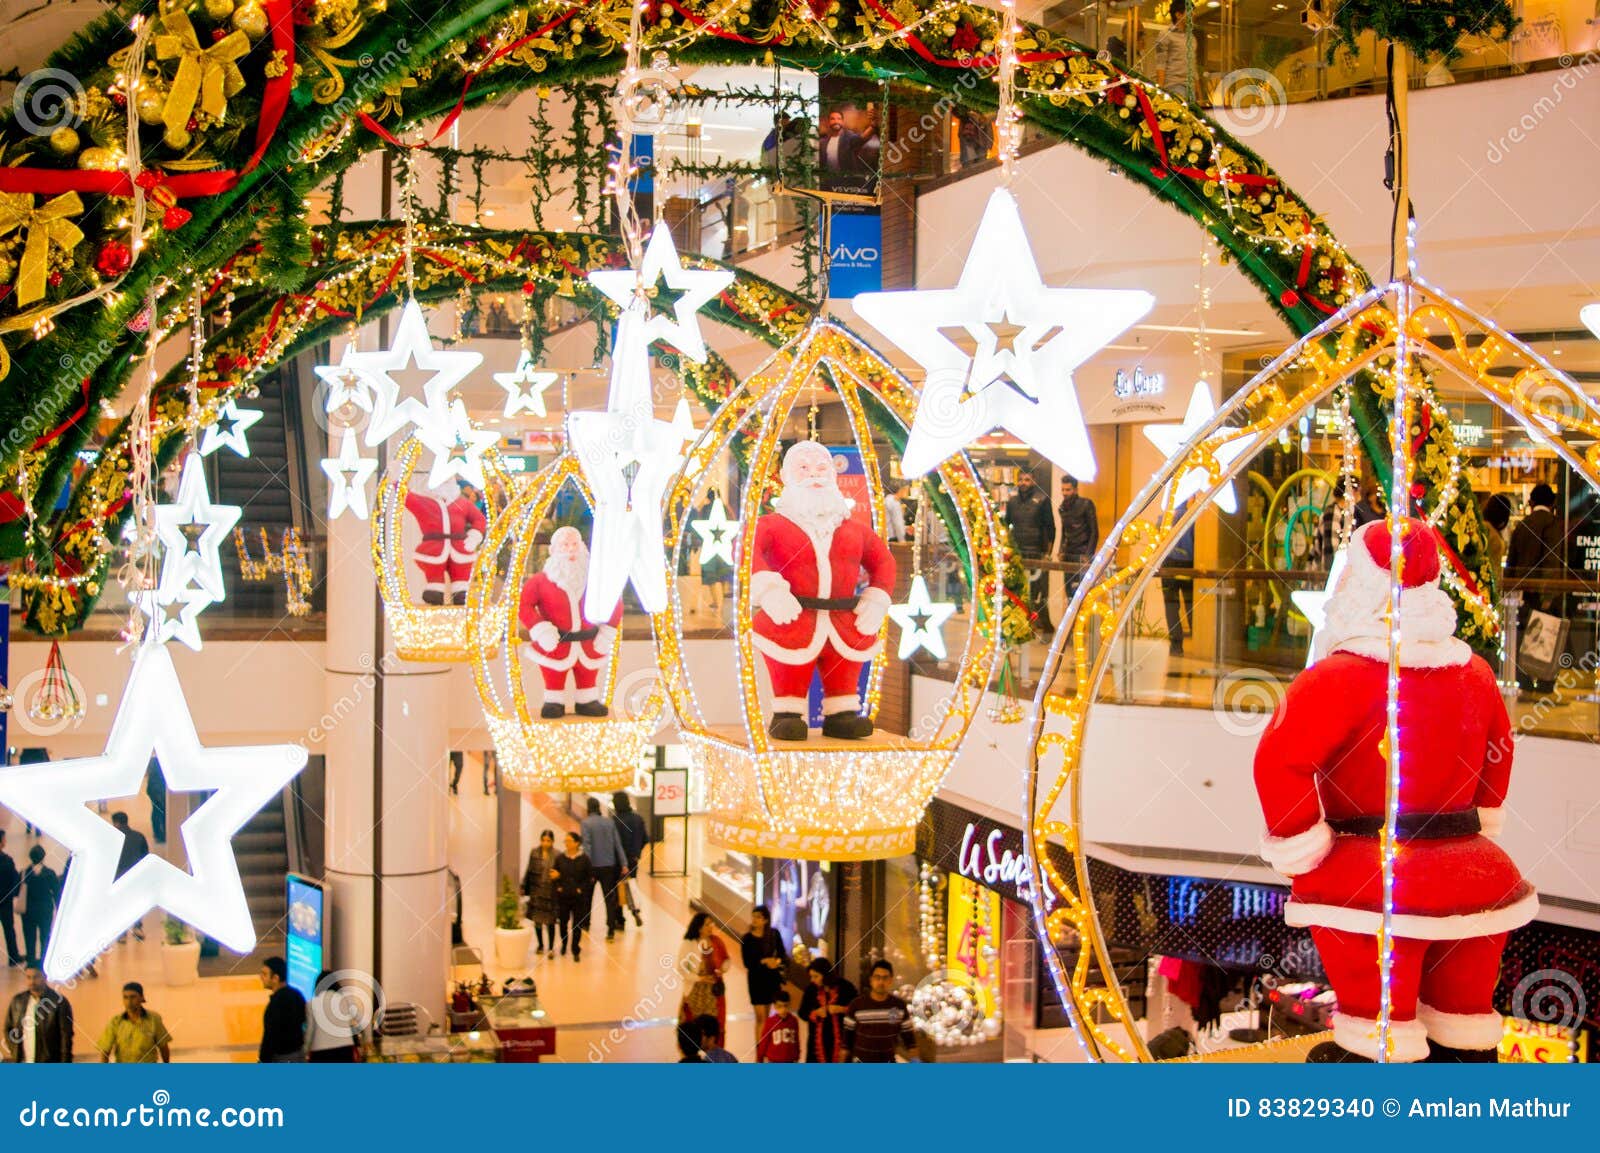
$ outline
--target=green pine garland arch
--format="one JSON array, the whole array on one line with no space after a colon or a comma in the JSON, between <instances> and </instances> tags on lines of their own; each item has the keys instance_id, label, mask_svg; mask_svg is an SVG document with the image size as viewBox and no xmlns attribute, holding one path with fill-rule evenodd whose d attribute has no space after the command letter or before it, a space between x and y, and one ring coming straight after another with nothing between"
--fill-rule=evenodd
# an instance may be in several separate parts
<instances>
[{"instance_id":1,"label":"green pine garland arch","mask_svg":"<svg viewBox=\"0 0 1600 1153\"><path fill-rule=\"evenodd\" d=\"M0 465L12 466L34 439L60 428L68 416L120 391L128 374L99 370L139 337L128 329L146 290L163 279L179 284L214 270L248 240L269 230L293 238L304 194L369 151L374 137L362 127L337 135L361 110L385 107L390 133L532 86L553 87L618 71L630 0L517 3L482 0L429 11L431 22L380 0L300 1L296 15L297 53L291 100L259 166L220 195L184 201L194 218L173 233L155 229L112 306L72 309L43 338L17 347L15 333L4 336L15 359L0 389ZM1021 41L1022 112L1027 121L1097 156L1208 231L1298 335L1371 281L1311 208L1256 155L1198 108L1096 57L1091 49L1030 26ZM991 53L1000 19L994 10L961 3L922 5L906 0L661 0L651 4L644 52L666 44L682 63L756 63L914 83L976 107L996 106ZM53 56L49 64L87 78L91 93L115 78L104 63L129 41L126 4ZM233 119L220 125L198 124L186 150L169 148L158 127L146 132L146 161L155 167L199 152L223 168L241 167L253 144ZM1381 399L1370 385L1353 389L1353 414L1374 472L1387 484L1386 431ZM1465 485L1456 494L1453 545L1486 589L1492 587L1484 536ZM71 169L10 119L0 123L0 164ZM127 201L112 201L77 218L85 238L68 271L93 279L83 264L117 235L113 219ZM79 420L40 449L35 475L59 483L92 422ZM273 62L270 38L260 37L244 61L246 106ZM286 242L271 247L290 256L271 272L289 280L304 246ZM203 40L213 25L197 5L189 13ZM0 300L0 327L18 311L14 299ZM1444 492L1443 477L1424 473L1426 488ZM315 163L304 158L331 142L336 141ZM58 295L81 287L64 279Z\"/></svg>"}]
</instances>

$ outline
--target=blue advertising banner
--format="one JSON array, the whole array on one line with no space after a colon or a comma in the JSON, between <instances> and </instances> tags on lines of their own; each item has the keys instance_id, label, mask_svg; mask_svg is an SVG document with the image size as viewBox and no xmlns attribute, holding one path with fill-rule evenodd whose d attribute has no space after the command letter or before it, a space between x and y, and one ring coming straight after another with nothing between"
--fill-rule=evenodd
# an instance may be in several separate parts
<instances>
[{"instance_id":1,"label":"blue advertising banner","mask_svg":"<svg viewBox=\"0 0 1600 1153\"><path fill-rule=\"evenodd\" d=\"M834 213L829 230L829 245L830 249L828 294L831 299L850 299L863 292L877 292L882 290L882 221L878 211L850 212L839 210Z\"/></svg>"},{"instance_id":2,"label":"blue advertising banner","mask_svg":"<svg viewBox=\"0 0 1600 1153\"><path fill-rule=\"evenodd\" d=\"M288 983L310 1001L317 980L324 968L324 931L327 923L324 890L318 882L290 873L287 878L287 929L285 950Z\"/></svg>"}]
</instances>

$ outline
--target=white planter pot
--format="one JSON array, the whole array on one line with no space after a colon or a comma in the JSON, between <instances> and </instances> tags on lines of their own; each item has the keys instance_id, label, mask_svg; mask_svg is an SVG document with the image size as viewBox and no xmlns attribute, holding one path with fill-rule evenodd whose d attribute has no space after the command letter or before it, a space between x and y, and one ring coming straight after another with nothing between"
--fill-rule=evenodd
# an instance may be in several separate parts
<instances>
[{"instance_id":1,"label":"white planter pot","mask_svg":"<svg viewBox=\"0 0 1600 1153\"><path fill-rule=\"evenodd\" d=\"M521 928L510 930L495 928L495 954L497 965L500 969L518 970L525 966L533 935L533 929L531 925L524 924Z\"/></svg>"},{"instance_id":2,"label":"white planter pot","mask_svg":"<svg viewBox=\"0 0 1600 1153\"><path fill-rule=\"evenodd\" d=\"M1110 664L1115 691L1121 696L1144 701L1160 700L1165 693L1167 672L1170 659L1170 644L1165 638L1125 637L1116 640L1112 648Z\"/></svg>"},{"instance_id":3,"label":"white planter pot","mask_svg":"<svg viewBox=\"0 0 1600 1153\"><path fill-rule=\"evenodd\" d=\"M163 943L161 949L164 980L168 987L177 987L192 985L198 981L198 964L202 947L197 939L179 944Z\"/></svg>"}]
</instances>

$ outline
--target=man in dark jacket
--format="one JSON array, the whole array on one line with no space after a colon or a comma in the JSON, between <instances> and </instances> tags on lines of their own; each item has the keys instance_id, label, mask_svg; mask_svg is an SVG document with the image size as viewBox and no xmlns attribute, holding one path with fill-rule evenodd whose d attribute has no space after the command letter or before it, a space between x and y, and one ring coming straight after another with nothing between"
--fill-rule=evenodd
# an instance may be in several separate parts
<instances>
[{"instance_id":1,"label":"man in dark jacket","mask_svg":"<svg viewBox=\"0 0 1600 1153\"><path fill-rule=\"evenodd\" d=\"M39 964L48 950L50 934L61 891L61 883L56 873L45 864L46 854L43 846L36 844L29 849L29 866L22 876L22 889L25 906L22 919L26 963L31 966Z\"/></svg>"},{"instance_id":2,"label":"man in dark jacket","mask_svg":"<svg viewBox=\"0 0 1600 1153\"><path fill-rule=\"evenodd\" d=\"M120 878L147 856L150 851L147 838L140 832L131 828L128 816L123 810L112 813L111 823L124 837L115 876ZM144 940L142 918L133 925L133 933L136 940Z\"/></svg>"},{"instance_id":3,"label":"man in dark jacket","mask_svg":"<svg viewBox=\"0 0 1600 1153\"><path fill-rule=\"evenodd\" d=\"M569 940L574 961L581 960L581 935L589 923L595 877L590 858L584 853L582 839L578 833L568 832L565 836L564 853L556 857L552 871L562 954L568 953Z\"/></svg>"},{"instance_id":4,"label":"man in dark jacket","mask_svg":"<svg viewBox=\"0 0 1600 1153\"><path fill-rule=\"evenodd\" d=\"M1070 601L1083 577L1083 570L1094 556L1099 544L1099 533L1096 507L1092 500L1079 495L1077 479L1065 474L1060 481L1061 500L1058 510L1060 521L1060 540L1059 559L1065 563L1079 566L1076 572L1070 571L1065 575L1066 597Z\"/></svg>"},{"instance_id":5,"label":"man in dark jacket","mask_svg":"<svg viewBox=\"0 0 1600 1153\"><path fill-rule=\"evenodd\" d=\"M4 830L0 830L0 924L3 928L8 966L17 966L23 964L24 958L19 948L14 917L14 900L21 886L21 876L12 858L4 850L6 841Z\"/></svg>"},{"instance_id":6,"label":"man in dark jacket","mask_svg":"<svg viewBox=\"0 0 1600 1153\"><path fill-rule=\"evenodd\" d=\"M263 1034L257 1057L261 1063L293 1063L305 1061L304 1038L306 1023L306 1003L302 994L287 983L287 967L283 957L266 958L260 971L261 984L272 993L263 1014Z\"/></svg>"},{"instance_id":7,"label":"man in dark jacket","mask_svg":"<svg viewBox=\"0 0 1600 1153\"><path fill-rule=\"evenodd\" d=\"M1529 498L1530 511L1512 528L1505 559L1505 575L1511 582L1521 578L1559 578L1564 575L1564 541L1561 523L1555 511L1557 496L1553 487L1544 482L1534 486ZM1529 616L1534 611L1559 613L1560 594L1524 589L1521 593L1521 606L1518 612L1519 637L1526 632ZM1542 689L1548 686L1534 678L1519 673L1519 681L1524 688Z\"/></svg>"},{"instance_id":8,"label":"man in dark jacket","mask_svg":"<svg viewBox=\"0 0 1600 1153\"><path fill-rule=\"evenodd\" d=\"M626 927L617 890L618 882L628 874L626 853L615 822L601 813L601 804L597 798L589 796L586 806L586 815L580 824L581 840L584 854L589 858L595 881L601 888L607 918L607 941L612 940L616 932Z\"/></svg>"},{"instance_id":9,"label":"man in dark jacket","mask_svg":"<svg viewBox=\"0 0 1600 1153\"><path fill-rule=\"evenodd\" d=\"M26 972L28 988L14 996L8 1007L5 1025L6 1059L14 1063L72 1063L73 1017L70 1002L50 986L42 970L31 963Z\"/></svg>"},{"instance_id":10,"label":"man in dark jacket","mask_svg":"<svg viewBox=\"0 0 1600 1153\"><path fill-rule=\"evenodd\" d=\"M650 843L650 835L644 818L632 809L631 799L625 791L619 790L613 794L613 817L625 852L628 878L638 877L638 866L644 850ZM619 885L619 896L633 916L637 925L642 926L642 916L629 881L624 879Z\"/></svg>"},{"instance_id":11,"label":"man in dark jacket","mask_svg":"<svg viewBox=\"0 0 1600 1153\"><path fill-rule=\"evenodd\" d=\"M1040 492L1031 473L1024 470L1019 473L1017 491L1007 503L1005 511L1014 546L1025 564L1050 558L1054 550L1056 530L1054 517L1044 494ZM1030 599L1036 632L1048 634L1052 629L1048 605L1049 571L1039 568L1029 568Z\"/></svg>"}]
</instances>

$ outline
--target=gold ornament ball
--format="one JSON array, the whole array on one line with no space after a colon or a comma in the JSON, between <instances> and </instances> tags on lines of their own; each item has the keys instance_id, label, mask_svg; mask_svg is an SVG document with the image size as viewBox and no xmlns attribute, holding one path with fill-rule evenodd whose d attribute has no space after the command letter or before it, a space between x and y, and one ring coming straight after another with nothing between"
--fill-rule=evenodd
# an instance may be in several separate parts
<instances>
[{"instance_id":1,"label":"gold ornament ball","mask_svg":"<svg viewBox=\"0 0 1600 1153\"><path fill-rule=\"evenodd\" d=\"M137 100L137 114L140 121L147 125L154 125L162 122L165 102L165 94L152 90L146 90L141 92Z\"/></svg>"},{"instance_id":2,"label":"gold ornament ball","mask_svg":"<svg viewBox=\"0 0 1600 1153\"><path fill-rule=\"evenodd\" d=\"M232 11L232 23L235 29L243 33L252 40L258 39L268 32L269 22L266 12L259 4L250 2Z\"/></svg>"},{"instance_id":3,"label":"gold ornament ball","mask_svg":"<svg viewBox=\"0 0 1600 1153\"><path fill-rule=\"evenodd\" d=\"M16 268L15 262L8 257L0 256L0 284L5 284L10 283L15 274Z\"/></svg>"},{"instance_id":4,"label":"gold ornament ball","mask_svg":"<svg viewBox=\"0 0 1600 1153\"><path fill-rule=\"evenodd\" d=\"M90 170L111 170L119 167L120 159L117 153L112 149L95 146L84 149L78 156L78 165L81 169Z\"/></svg>"},{"instance_id":5,"label":"gold ornament ball","mask_svg":"<svg viewBox=\"0 0 1600 1153\"><path fill-rule=\"evenodd\" d=\"M205 0L204 9L206 16L214 21L221 21L228 18L234 11L234 5L233 0Z\"/></svg>"},{"instance_id":6,"label":"gold ornament ball","mask_svg":"<svg viewBox=\"0 0 1600 1153\"><path fill-rule=\"evenodd\" d=\"M192 138L191 134L186 128L169 128L165 134L164 141L169 147L179 150L187 148Z\"/></svg>"},{"instance_id":7,"label":"gold ornament ball","mask_svg":"<svg viewBox=\"0 0 1600 1153\"><path fill-rule=\"evenodd\" d=\"M75 129L67 125L61 125L54 129L49 135L49 144L52 150L59 156L69 156L76 152L80 145L80 137Z\"/></svg>"}]
</instances>

